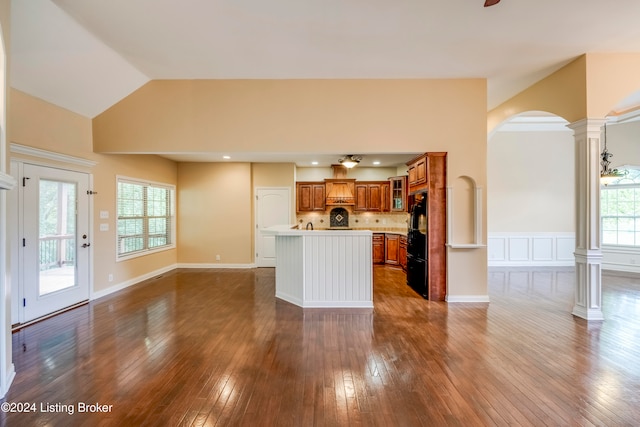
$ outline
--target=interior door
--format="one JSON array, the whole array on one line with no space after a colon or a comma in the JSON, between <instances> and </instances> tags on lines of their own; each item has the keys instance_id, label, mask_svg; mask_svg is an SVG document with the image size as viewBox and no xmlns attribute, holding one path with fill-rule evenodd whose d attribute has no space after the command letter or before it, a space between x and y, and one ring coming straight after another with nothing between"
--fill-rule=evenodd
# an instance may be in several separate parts
<instances>
[{"instance_id":1,"label":"interior door","mask_svg":"<svg viewBox=\"0 0 640 427\"><path fill-rule=\"evenodd\" d=\"M21 322L27 322L89 299L90 261L89 198L88 193L90 178L88 174L28 164L24 164L21 178L22 192L21 233L22 261L21 269L22 311Z\"/></svg>"},{"instance_id":2,"label":"interior door","mask_svg":"<svg viewBox=\"0 0 640 427\"><path fill-rule=\"evenodd\" d=\"M291 224L291 204L290 200L291 188L257 188L256 193L256 265L259 267L275 267L275 236L270 234L263 233L262 229L276 225L280 225Z\"/></svg>"}]
</instances>

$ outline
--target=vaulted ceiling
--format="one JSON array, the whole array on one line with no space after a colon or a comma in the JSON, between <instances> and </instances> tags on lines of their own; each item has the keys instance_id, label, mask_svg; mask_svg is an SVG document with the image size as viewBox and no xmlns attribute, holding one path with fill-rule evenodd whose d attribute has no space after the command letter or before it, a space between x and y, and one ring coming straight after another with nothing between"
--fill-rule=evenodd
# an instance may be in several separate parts
<instances>
[{"instance_id":1,"label":"vaulted ceiling","mask_svg":"<svg viewBox=\"0 0 640 427\"><path fill-rule=\"evenodd\" d=\"M484 8L482 0L179 0L13 0L12 4L11 65L11 85L15 88L88 117L94 117L151 79L293 79L316 78L486 78L488 82L488 110L584 53L591 52L640 52L640 2L636 0L597 1L593 0L503 0L495 6Z\"/></svg>"}]
</instances>

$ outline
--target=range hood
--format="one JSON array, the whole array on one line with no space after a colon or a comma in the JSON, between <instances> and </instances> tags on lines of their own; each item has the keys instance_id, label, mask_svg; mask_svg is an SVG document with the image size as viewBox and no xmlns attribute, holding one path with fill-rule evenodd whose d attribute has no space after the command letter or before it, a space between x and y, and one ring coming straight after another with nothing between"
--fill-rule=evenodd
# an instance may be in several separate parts
<instances>
[{"instance_id":1,"label":"range hood","mask_svg":"<svg viewBox=\"0 0 640 427\"><path fill-rule=\"evenodd\" d=\"M347 168L341 165L332 165L333 174L333 178L329 179L325 179L326 193L326 199L325 204L328 206L342 206L355 205L355 179L346 179Z\"/></svg>"}]
</instances>

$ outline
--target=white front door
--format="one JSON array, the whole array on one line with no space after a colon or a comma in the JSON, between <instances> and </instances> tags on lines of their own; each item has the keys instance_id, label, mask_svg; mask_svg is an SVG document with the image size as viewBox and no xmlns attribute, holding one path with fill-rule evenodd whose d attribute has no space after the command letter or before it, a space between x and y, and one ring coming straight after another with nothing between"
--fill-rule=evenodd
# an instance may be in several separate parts
<instances>
[{"instance_id":1,"label":"white front door","mask_svg":"<svg viewBox=\"0 0 640 427\"><path fill-rule=\"evenodd\" d=\"M256 265L259 267L275 267L275 236L261 231L269 226L291 224L291 204L290 200L291 188L257 188L256 193Z\"/></svg>"},{"instance_id":2,"label":"white front door","mask_svg":"<svg viewBox=\"0 0 640 427\"><path fill-rule=\"evenodd\" d=\"M91 236L89 226L89 197L88 193L90 178L89 174L28 164L24 163L19 183L22 192L20 237L19 246L22 250L20 268L22 301L18 301L23 309L20 318L21 324L89 299Z\"/></svg>"}]
</instances>

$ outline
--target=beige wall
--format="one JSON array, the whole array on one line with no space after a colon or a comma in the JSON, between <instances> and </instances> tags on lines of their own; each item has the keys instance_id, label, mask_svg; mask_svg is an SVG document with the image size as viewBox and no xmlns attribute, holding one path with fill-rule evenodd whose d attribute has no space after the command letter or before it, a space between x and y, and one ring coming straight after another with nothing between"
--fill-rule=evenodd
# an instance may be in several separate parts
<instances>
[{"instance_id":1,"label":"beige wall","mask_svg":"<svg viewBox=\"0 0 640 427\"><path fill-rule=\"evenodd\" d=\"M454 182L462 176L469 177L480 187L486 188L486 83L484 79L442 80L192 80L152 81L93 120L94 149L99 152L291 152L293 146L296 152L380 153L448 151L448 182ZM461 295L459 286L463 282L472 295L486 295L486 248L469 251L449 249L449 294ZM190 240L199 233L195 225L203 222L181 218L179 232L179 262L211 263L211 248L204 244L206 251L200 252L202 244ZM195 191L212 191L208 184L197 184L197 175L204 175L206 182L215 182L220 179L204 166L180 166L180 210L189 204L184 200L183 183ZM468 197L462 197L456 205L458 229L454 231L461 241L469 242L472 232L466 225L473 221L473 208ZM230 224L237 224L238 228L229 227L224 230L243 242L246 237L252 243L252 222L240 211ZM251 259L251 246L245 243L247 249L234 248L231 259L221 259L222 263ZM481 217L484 243L486 241L486 199ZM252 208L250 196L246 205L240 207ZM472 269L467 265L470 258L474 260Z\"/></svg>"},{"instance_id":2,"label":"beige wall","mask_svg":"<svg viewBox=\"0 0 640 427\"><path fill-rule=\"evenodd\" d=\"M177 181L177 168L175 162L152 155L106 155L92 153L92 125L91 120L12 89L9 107L11 123L9 137L10 142L94 161L98 164L91 169L81 168L75 165L60 165L69 169L93 173L94 191L98 192L93 201L93 229L92 244L94 263L94 275L93 291L100 291L120 283L124 283L154 271L176 264L177 260L177 250L170 250L120 262L115 262L115 220L116 174L131 177L176 185ZM101 210L109 211L109 232L98 232L99 224L106 222L98 217ZM114 282L108 282L108 274L113 274ZM28 158L13 155L15 159Z\"/></svg>"},{"instance_id":3,"label":"beige wall","mask_svg":"<svg viewBox=\"0 0 640 427\"><path fill-rule=\"evenodd\" d=\"M623 111L615 111L614 106L630 95L640 90L640 54L636 53L596 54L591 53L586 55L587 63L587 86L588 90L587 107L587 117L594 117L598 118L625 112Z\"/></svg>"},{"instance_id":4,"label":"beige wall","mask_svg":"<svg viewBox=\"0 0 640 427\"><path fill-rule=\"evenodd\" d=\"M586 69L587 65L586 56L584 55L526 89L488 113L487 126L490 132L494 130L502 123L517 114L529 111L543 111L555 114L570 122L576 121L587 117L587 99L586 95L587 85Z\"/></svg>"},{"instance_id":5,"label":"beige wall","mask_svg":"<svg viewBox=\"0 0 640 427\"><path fill-rule=\"evenodd\" d=\"M251 163L178 163L178 263L183 264L242 264L249 265L253 263L253 208ZM220 261L216 260L216 255L220 255Z\"/></svg>"},{"instance_id":6,"label":"beige wall","mask_svg":"<svg viewBox=\"0 0 640 427\"><path fill-rule=\"evenodd\" d=\"M262 187L274 187L289 188L291 197L291 219L295 218L294 190L295 186L295 163L178 163L178 199L179 213L178 228L179 264L184 265L223 265L236 264L249 266L254 263L255 223L255 189ZM216 255L220 255L220 261L216 260Z\"/></svg>"},{"instance_id":7,"label":"beige wall","mask_svg":"<svg viewBox=\"0 0 640 427\"><path fill-rule=\"evenodd\" d=\"M342 152L346 149L358 153L381 152L410 152L441 151L454 144L468 144L478 138L477 131L486 127L486 82L482 79L464 80L178 80L150 82L94 119L94 145L97 152L215 152L219 151L248 152L260 151L271 152Z\"/></svg>"},{"instance_id":8,"label":"beige wall","mask_svg":"<svg viewBox=\"0 0 640 427\"><path fill-rule=\"evenodd\" d=\"M488 229L489 233L568 232L575 232L575 152L573 133L568 129L564 131L546 131L496 132L488 142L488 186L490 190L488 201Z\"/></svg>"},{"instance_id":9,"label":"beige wall","mask_svg":"<svg viewBox=\"0 0 640 427\"><path fill-rule=\"evenodd\" d=\"M556 72L538 82L489 112L488 117L488 130L492 131L505 121L517 114L529 111L546 111L562 117L571 123L586 118L600 118L624 112L615 110L615 106L625 98L640 90L640 83L637 78L640 73L640 53L624 53L608 54L590 53L581 56Z\"/></svg>"}]
</instances>

